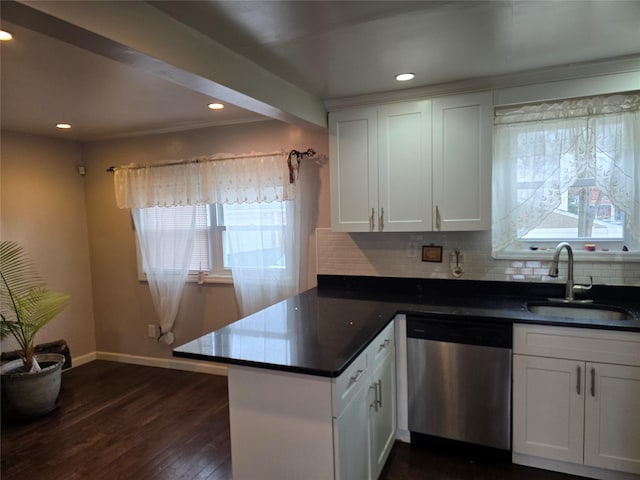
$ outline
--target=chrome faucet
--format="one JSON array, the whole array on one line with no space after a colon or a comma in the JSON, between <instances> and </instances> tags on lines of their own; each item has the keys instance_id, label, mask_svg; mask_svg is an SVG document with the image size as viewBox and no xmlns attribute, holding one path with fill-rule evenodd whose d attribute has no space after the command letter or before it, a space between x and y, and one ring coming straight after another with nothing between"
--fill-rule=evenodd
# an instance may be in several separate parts
<instances>
[{"instance_id":1,"label":"chrome faucet","mask_svg":"<svg viewBox=\"0 0 640 480\"><path fill-rule=\"evenodd\" d=\"M568 302L575 302L574 293L583 293L592 288L592 276L591 278L591 282L589 286L583 285L574 285L574 258L572 248L568 242L562 242L557 245L555 249L552 263L551 263L548 275L551 277L558 277L559 268L558 267L560 254L562 249L566 248L568 256L568 269L566 286L565 291L565 297L563 301ZM584 302L588 302L591 300L581 300Z\"/></svg>"}]
</instances>

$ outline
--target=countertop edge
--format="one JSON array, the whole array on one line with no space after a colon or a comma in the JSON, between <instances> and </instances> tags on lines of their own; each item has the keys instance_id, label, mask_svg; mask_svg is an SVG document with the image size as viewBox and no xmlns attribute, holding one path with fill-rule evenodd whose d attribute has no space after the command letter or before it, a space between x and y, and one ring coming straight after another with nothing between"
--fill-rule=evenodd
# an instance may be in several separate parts
<instances>
[{"instance_id":1,"label":"countertop edge","mask_svg":"<svg viewBox=\"0 0 640 480\"><path fill-rule=\"evenodd\" d=\"M358 345L350 347L349 352L337 368L328 369L297 365L288 365L179 350L187 344L173 349L173 356L190 359L216 362L227 364L330 378L336 378L347 369L357 356L361 354L380 332L399 314L449 319L455 317L512 324L546 325L550 326L618 331L640 332L640 308L634 302L631 312L636 320L610 321L553 317L546 317L529 312L526 307L527 303L537 301L542 298L514 296L508 294L521 293L512 286L508 286L508 293L503 295L494 291L492 295L479 295L463 296L465 301L460 301L462 297L450 297L452 302L448 303L448 297L437 297L437 302L429 303L429 298L423 298L422 289L425 284L438 285L443 283L426 282L419 279L417 295L411 292L407 293L374 291L363 289L360 283L357 288L337 287L333 278L328 285L313 288L282 302L296 301L304 295L311 296L318 300L324 298L328 300L337 299L348 301L375 303L383 305L378 321L366 340L359 341ZM555 293L559 285L544 285L544 294ZM364 284L376 281L378 286L385 280L364 278ZM640 287L619 287L640 293ZM497 298L503 307L490 307ZM406 286L412 279L397 279ZM472 305L474 297L478 299L478 305ZM453 282L445 288L456 288ZM319 277L319 283L328 283ZM357 277L356 283L363 281ZM483 290L488 287L482 284ZM349 282L354 281L349 277Z\"/></svg>"}]
</instances>

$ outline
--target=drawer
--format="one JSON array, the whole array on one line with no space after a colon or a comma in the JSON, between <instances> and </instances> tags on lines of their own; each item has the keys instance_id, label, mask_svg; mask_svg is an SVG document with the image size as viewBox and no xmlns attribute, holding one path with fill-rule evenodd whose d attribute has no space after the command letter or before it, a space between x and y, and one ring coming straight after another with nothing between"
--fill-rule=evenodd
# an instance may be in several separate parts
<instances>
[{"instance_id":1,"label":"drawer","mask_svg":"<svg viewBox=\"0 0 640 480\"><path fill-rule=\"evenodd\" d=\"M514 325L514 341L513 350L514 354L518 354L578 360L636 366L640 366L640 332L623 332L619 331L565 327L558 327L535 325Z\"/></svg>"},{"instance_id":2,"label":"drawer","mask_svg":"<svg viewBox=\"0 0 640 480\"><path fill-rule=\"evenodd\" d=\"M391 321L385 328L370 344L367 349L367 355L369 368L372 370L385 358L388 353L394 350L395 346L395 338L394 321Z\"/></svg>"},{"instance_id":3,"label":"drawer","mask_svg":"<svg viewBox=\"0 0 640 480\"><path fill-rule=\"evenodd\" d=\"M362 386L368 387L370 380L370 371L367 365L366 348L339 377L332 379L332 407L333 417L337 418L343 410L357 393Z\"/></svg>"}]
</instances>

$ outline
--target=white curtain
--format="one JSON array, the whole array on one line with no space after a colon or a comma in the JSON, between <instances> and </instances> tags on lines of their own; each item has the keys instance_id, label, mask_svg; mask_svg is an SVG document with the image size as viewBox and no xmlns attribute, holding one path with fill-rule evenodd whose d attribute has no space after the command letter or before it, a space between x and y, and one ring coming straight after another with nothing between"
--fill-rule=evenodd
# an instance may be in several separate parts
<instances>
[{"instance_id":1,"label":"white curtain","mask_svg":"<svg viewBox=\"0 0 640 480\"><path fill-rule=\"evenodd\" d=\"M166 207L133 208L132 212L144 270L147 276L153 303L160 323L161 333L160 340L170 346L175 339L172 330L178 310L192 255L195 233L196 206L170 206Z\"/></svg>"},{"instance_id":2,"label":"white curtain","mask_svg":"<svg viewBox=\"0 0 640 480\"><path fill-rule=\"evenodd\" d=\"M300 198L287 201L256 204L256 209L260 210L260 214L253 217L260 219L258 224L248 225L227 225L226 233L231 261L234 287L241 316L246 316L298 293L300 288L300 254L301 250L300 219Z\"/></svg>"},{"instance_id":3,"label":"white curtain","mask_svg":"<svg viewBox=\"0 0 640 480\"><path fill-rule=\"evenodd\" d=\"M640 94L588 98L498 110L495 118L494 137L493 188L493 249L495 253L506 247L533 228L560 205L562 193L579 178L594 178L596 186L607 195L615 206L625 212L627 228L635 238L640 238Z\"/></svg>"},{"instance_id":4,"label":"white curtain","mask_svg":"<svg viewBox=\"0 0 640 480\"><path fill-rule=\"evenodd\" d=\"M141 250L156 310L160 320L165 342L170 343L173 339L170 333L177 311L188 269L195 227L182 229L174 236L160 230L151 220L158 210L171 210L167 207L206 204L255 204L257 208L278 206L282 221L276 227L270 222L247 229L246 225L232 226L227 229L228 247L237 264L232 265L234 287L242 315L246 315L285 298L297 294L300 287L300 201L297 197L297 185L289 182L289 171L283 154L251 154L243 158L232 158L227 154L199 157L168 164L156 164L143 167L132 165L116 168L114 178L116 201L119 208L132 208ZM172 247L176 249L175 264L167 256Z\"/></svg>"}]
</instances>

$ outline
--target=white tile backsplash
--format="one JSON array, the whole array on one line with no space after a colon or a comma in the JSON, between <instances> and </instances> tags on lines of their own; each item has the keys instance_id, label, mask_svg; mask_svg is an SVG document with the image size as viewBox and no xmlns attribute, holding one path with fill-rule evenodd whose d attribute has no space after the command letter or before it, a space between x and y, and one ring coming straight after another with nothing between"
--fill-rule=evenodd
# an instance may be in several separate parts
<instances>
[{"instance_id":1,"label":"white tile backsplash","mask_svg":"<svg viewBox=\"0 0 640 480\"><path fill-rule=\"evenodd\" d=\"M565 283L566 279L566 260L560 265L560 278L547 277L552 252L549 252L549 260L498 260L491 257L491 232L472 232L420 233L422 240L418 242L418 257L407 256L407 244L416 242L414 233L338 233L324 228L317 230L317 274L454 279L449 266L450 255L457 247L463 255L463 274L460 278L470 280L502 281L545 282ZM595 284L640 286L640 262L585 262L577 260L574 265L574 275L576 283L588 283L591 275ZM443 246L443 263L421 262L422 246L431 244Z\"/></svg>"}]
</instances>

